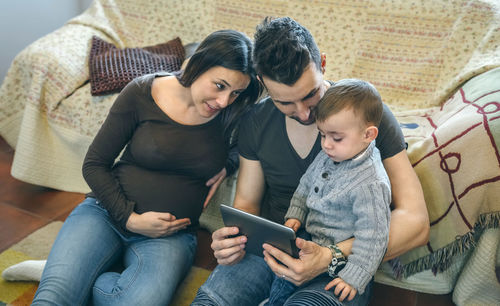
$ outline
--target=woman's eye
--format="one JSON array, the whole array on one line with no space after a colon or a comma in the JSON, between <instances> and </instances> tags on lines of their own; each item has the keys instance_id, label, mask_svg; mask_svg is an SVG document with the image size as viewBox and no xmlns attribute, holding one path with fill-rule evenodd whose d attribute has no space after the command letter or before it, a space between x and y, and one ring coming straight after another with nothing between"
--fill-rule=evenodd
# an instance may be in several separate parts
<instances>
[{"instance_id":1,"label":"woman's eye","mask_svg":"<svg viewBox=\"0 0 500 306\"><path fill-rule=\"evenodd\" d=\"M224 85L219 83L215 83L217 87L217 88L221 90L225 88L225 86Z\"/></svg>"},{"instance_id":2,"label":"woman's eye","mask_svg":"<svg viewBox=\"0 0 500 306\"><path fill-rule=\"evenodd\" d=\"M333 141L337 142L341 142L342 140L342 138L333 138L332 137Z\"/></svg>"}]
</instances>

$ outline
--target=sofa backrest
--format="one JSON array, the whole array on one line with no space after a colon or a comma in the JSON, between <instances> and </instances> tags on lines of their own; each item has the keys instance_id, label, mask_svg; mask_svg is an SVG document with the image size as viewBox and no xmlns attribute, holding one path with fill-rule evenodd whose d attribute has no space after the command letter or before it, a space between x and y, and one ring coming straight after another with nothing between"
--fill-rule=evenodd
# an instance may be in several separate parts
<instances>
[{"instance_id":1,"label":"sofa backrest","mask_svg":"<svg viewBox=\"0 0 500 306\"><path fill-rule=\"evenodd\" d=\"M500 65L500 8L497 0L462 0L450 1L430 0L416 1L396 0L392 1L376 0L311 0L307 1L291 0L220 0L216 1L182 0L96 0L87 11L69 22L84 23L98 28L118 45L124 47L146 46L164 42L178 36L186 43L202 40L206 35L217 29L232 28L246 33L252 38L256 25L266 16L290 16L308 28L315 38L320 50L327 54L326 78L333 80L356 77L370 81L379 89L384 100L395 109L414 109L440 105L459 85L474 76Z\"/></svg>"}]
</instances>

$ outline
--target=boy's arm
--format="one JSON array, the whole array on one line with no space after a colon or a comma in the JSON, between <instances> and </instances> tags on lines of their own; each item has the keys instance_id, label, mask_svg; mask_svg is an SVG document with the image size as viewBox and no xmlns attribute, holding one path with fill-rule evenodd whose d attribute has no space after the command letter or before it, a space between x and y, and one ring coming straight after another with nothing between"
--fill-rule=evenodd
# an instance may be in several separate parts
<instances>
[{"instance_id":1,"label":"boy's arm","mask_svg":"<svg viewBox=\"0 0 500 306\"><path fill-rule=\"evenodd\" d=\"M392 201L394 208L391 213L391 218L389 232L389 240L387 250L383 262L399 256L414 248L424 245L428 242L430 227L429 219L422 188L419 180L408 158L406 151L404 150L395 155L383 160L384 167L389 177L391 183ZM347 257L351 252L353 238L336 244Z\"/></svg>"},{"instance_id":2,"label":"boy's arm","mask_svg":"<svg viewBox=\"0 0 500 306\"><path fill-rule=\"evenodd\" d=\"M302 177L298 186L294 193L290 202L290 205L284 218L284 222L289 219L294 219L298 220L303 225L308 212L308 209L306 205L307 198L310 190L313 179L311 172L315 164L313 163Z\"/></svg>"},{"instance_id":3,"label":"boy's arm","mask_svg":"<svg viewBox=\"0 0 500 306\"><path fill-rule=\"evenodd\" d=\"M318 153L318 154L314 160L307 169L301 178L299 184L294 193L291 199L289 208L284 218L285 220L292 219L298 219L303 225L309 210L307 206L307 198L310 193L316 178L319 177L320 173L324 171L323 166L325 162L328 158L326 154L322 151Z\"/></svg>"},{"instance_id":4,"label":"boy's arm","mask_svg":"<svg viewBox=\"0 0 500 306\"><path fill-rule=\"evenodd\" d=\"M293 229L296 233L299 230L302 224L302 222L296 219L292 218L288 219L287 220L284 224L286 226Z\"/></svg>"},{"instance_id":5,"label":"boy's arm","mask_svg":"<svg viewBox=\"0 0 500 306\"><path fill-rule=\"evenodd\" d=\"M355 218L353 235L354 237L351 253L348 257L347 263L343 269L338 273L339 277L352 286L361 294L363 294L366 286L372 278L381 262L388 243L388 239L390 216L390 208L391 192L388 182L374 181L370 182L364 182L348 191L348 196L345 200L352 205L352 210L348 211L344 210L342 213L352 213Z\"/></svg>"},{"instance_id":6,"label":"boy's arm","mask_svg":"<svg viewBox=\"0 0 500 306\"><path fill-rule=\"evenodd\" d=\"M429 219L421 185L415 172L408 158L405 149L399 153L389 158L383 159L383 164L391 182L392 200L394 207L391 216L388 247L385 255L384 260L389 260L398 256L416 247L424 245L428 242L430 228Z\"/></svg>"},{"instance_id":7,"label":"boy's arm","mask_svg":"<svg viewBox=\"0 0 500 306\"><path fill-rule=\"evenodd\" d=\"M329 290L335 287L334 294L338 297L340 302L347 298L348 301L351 301L355 296L357 292L357 290L350 285L344 281L339 277L337 277L331 281L325 286L324 290Z\"/></svg>"}]
</instances>

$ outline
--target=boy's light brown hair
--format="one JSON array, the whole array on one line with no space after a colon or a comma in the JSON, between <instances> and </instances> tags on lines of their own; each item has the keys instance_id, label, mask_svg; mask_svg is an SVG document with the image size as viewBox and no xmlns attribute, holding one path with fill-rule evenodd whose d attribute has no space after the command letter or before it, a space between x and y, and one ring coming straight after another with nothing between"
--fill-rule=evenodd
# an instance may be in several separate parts
<instances>
[{"instance_id":1,"label":"boy's light brown hair","mask_svg":"<svg viewBox=\"0 0 500 306\"><path fill-rule=\"evenodd\" d=\"M319 102L316 108L316 120L323 123L328 117L339 112L344 109L351 108L356 116L361 116L365 124L369 125L371 124L378 127L382 117L383 105L380 95L374 86L368 82L357 79L344 79L335 83L327 90L325 94Z\"/></svg>"}]
</instances>

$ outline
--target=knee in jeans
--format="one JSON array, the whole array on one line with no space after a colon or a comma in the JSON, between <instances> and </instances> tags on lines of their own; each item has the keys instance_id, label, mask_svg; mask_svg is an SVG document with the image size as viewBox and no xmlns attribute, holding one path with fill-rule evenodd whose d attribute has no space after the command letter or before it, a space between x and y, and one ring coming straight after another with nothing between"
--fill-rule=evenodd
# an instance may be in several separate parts
<instances>
[{"instance_id":1,"label":"knee in jeans","mask_svg":"<svg viewBox=\"0 0 500 306\"><path fill-rule=\"evenodd\" d=\"M219 304L214 300L201 288L199 288L197 292L197 294L195 298L191 304L191 306L219 306Z\"/></svg>"}]
</instances>

